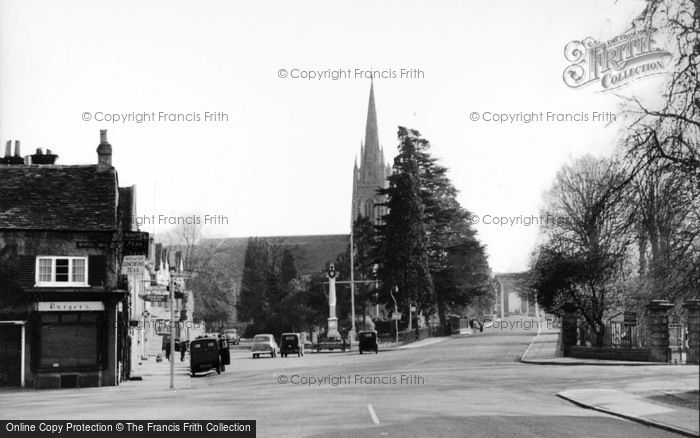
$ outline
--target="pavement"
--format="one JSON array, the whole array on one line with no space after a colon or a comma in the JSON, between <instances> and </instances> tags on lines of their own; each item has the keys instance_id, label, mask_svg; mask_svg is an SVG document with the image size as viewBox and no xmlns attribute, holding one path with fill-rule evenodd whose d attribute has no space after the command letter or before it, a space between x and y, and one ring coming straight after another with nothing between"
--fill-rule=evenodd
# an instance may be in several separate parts
<instances>
[{"instance_id":1,"label":"pavement","mask_svg":"<svg viewBox=\"0 0 700 438\"><path fill-rule=\"evenodd\" d=\"M141 388L162 388L169 387L170 377L170 362L165 358L159 363L153 356L146 360L139 360L134 367L131 374L133 380L130 382L123 382L122 385L130 383L138 384ZM174 387L182 389L190 388L189 367L189 354L186 354L184 361L180 361L180 355L178 352L174 366Z\"/></svg>"},{"instance_id":2,"label":"pavement","mask_svg":"<svg viewBox=\"0 0 700 438\"><path fill-rule=\"evenodd\" d=\"M648 382L643 385L637 385L625 391L609 388L589 388L571 389L557 393L557 396L584 408L591 409L690 437L700 436L700 420L698 414L698 390L689 388L682 382ZM522 363L541 365L616 366L646 366L679 367L665 363L659 363L570 358L561 357L559 330L545 330L539 332L520 358ZM680 365L697 370L697 365Z\"/></svg>"}]
</instances>

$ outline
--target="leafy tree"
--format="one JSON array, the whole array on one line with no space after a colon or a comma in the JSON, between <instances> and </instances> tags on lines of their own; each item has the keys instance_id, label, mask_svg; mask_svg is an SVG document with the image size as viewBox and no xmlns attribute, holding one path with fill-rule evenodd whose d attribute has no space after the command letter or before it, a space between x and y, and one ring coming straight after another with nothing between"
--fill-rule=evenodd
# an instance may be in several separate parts
<instances>
[{"instance_id":1,"label":"leafy tree","mask_svg":"<svg viewBox=\"0 0 700 438\"><path fill-rule=\"evenodd\" d=\"M383 281L383 301L389 302L390 290L397 286L399 291L396 298L401 308L406 307L409 303L416 302L422 307L434 302L434 289L429 269L428 246L428 234L425 221L425 207L421 194L422 188L418 154L420 145L428 142L416 131L399 127L398 135L399 141L399 153L394 161L394 172L389 178L389 187L379 192L388 197L385 204L389 212L381 218L383 222L379 228L379 239L378 244L382 262L380 270Z\"/></svg>"},{"instance_id":2,"label":"leafy tree","mask_svg":"<svg viewBox=\"0 0 700 438\"><path fill-rule=\"evenodd\" d=\"M478 241L469 221L470 213L459 205L456 199L457 191L447 175L447 168L439 165L436 159L430 155L430 143L417 132L399 128L399 154L396 158L389 188L379 192L387 195L388 214L383 217L384 223L378 226L378 254L374 257L385 262L382 277L385 282L403 268L414 255L423 276L426 272L432 286L422 288L423 292L413 291L412 300L417 301L419 310L430 313L436 310L443 325L447 323L446 313L460 311L478 297L486 305L493 300L493 289L485 249ZM383 294L383 301L391 303L385 287ZM416 243L412 245L405 236L412 236ZM386 257L390 257L389 269L386 269Z\"/></svg>"},{"instance_id":3,"label":"leafy tree","mask_svg":"<svg viewBox=\"0 0 700 438\"><path fill-rule=\"evenodd\" d=\"M241 318L251 321L246 330L247 335L264 332L275 334L290 331L303 331L325 322L328 317L328 302L323 283L326 279L320 275L307 279L301 278L296 267L296 261L293 248L288 248L282 241L263 238L251 238L248 243L245 258L240 300L237 306Z\"/></svg>"}]
</instances>

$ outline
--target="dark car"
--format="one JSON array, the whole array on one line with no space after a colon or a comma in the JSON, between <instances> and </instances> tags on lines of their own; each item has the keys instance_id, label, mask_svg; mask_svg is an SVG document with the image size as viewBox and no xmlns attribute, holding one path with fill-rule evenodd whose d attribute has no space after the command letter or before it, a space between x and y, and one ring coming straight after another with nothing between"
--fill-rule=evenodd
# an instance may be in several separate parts
<instances>
[{"instance_id":1,"label":"dark car","mask_svg":"<svg viewBox=\"0 0 700 438\"><path fill-rule=\"evenodd\" d=\"M361 331L358 333L359 341L359 352L361 355L365 351L374 351L376 355L378 352L378 348L377 335L376 331Z\"/></svg>"},{"instance_id":2,"label":"dark car","mask_svg":"<svg viewBox=\"0 0 700 438\"><path fill-rule=\"evenodd\" d=\"M221 372L220 350L218 340L211 338L199 338L190 342L190 372L192 377L198 372L205 372L214 369L220 374Z\"/></svg>"},{"instance_id":3,"label":"dark car","mask_svg":"<svg viewBox=\"0 0 700 438\"><path fill-rule=\"evenodd\" d=\"M280 353L282 357L286 357L290 354L297 354L299 358L304 355L304 343L302 339L301 334L297 333L284 333L281 337L280 349Z\"/></svg>"}]
</instances>

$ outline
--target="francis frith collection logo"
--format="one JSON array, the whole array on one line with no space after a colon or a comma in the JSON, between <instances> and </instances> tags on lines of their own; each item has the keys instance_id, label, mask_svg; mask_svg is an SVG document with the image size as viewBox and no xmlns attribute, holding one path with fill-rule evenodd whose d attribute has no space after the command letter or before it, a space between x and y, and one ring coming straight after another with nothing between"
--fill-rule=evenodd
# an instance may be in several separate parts
<instances>
[{"instance_id":1,"label":"francis frith collection logo","mask_svg":"<svg viewBox=\"0 0 700 438\"><path fill-rule=\"evenodd\" d=\"M672 56L670 52L654 47L654 39L655 29L649 28L638 31L631 31L604 42L600 42L591 37L580 40L572 41L565 46L565 59L572 63L564 70L563 79L566 85L572 88L578 88L595 83L600 83L603 92L619 88L639 79L667 71Z\"/></svg>"}]
</instances>

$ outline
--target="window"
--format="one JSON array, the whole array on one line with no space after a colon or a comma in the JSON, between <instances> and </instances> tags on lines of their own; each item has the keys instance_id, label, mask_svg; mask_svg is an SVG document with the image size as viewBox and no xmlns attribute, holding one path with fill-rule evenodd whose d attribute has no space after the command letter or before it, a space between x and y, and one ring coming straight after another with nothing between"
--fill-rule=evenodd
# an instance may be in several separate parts
<instances>
[{"instance_id":1,"label":"window","mask_svg":"<svg viewBox=\"0 0 700 438\"><path fill-rule=\"evenodd\" d=\"M36 265L37 267L36 286L66 287L77 286L88 286L87 257L68 257L38 256Z\"/></svg>"},{"instance_id":2,"label":"window","mask_svg":"<svg viewBox=\"0 0 700 438\"><path fill-rule=\"evenodd\" d=\"M104 340L100 327L103 320L101 314L94 312L42 312L40 317L38 363L40 369L60 370L70 369L93 368L101 366L101 351L104 347Z\"/></svg>"}]
</instances>

